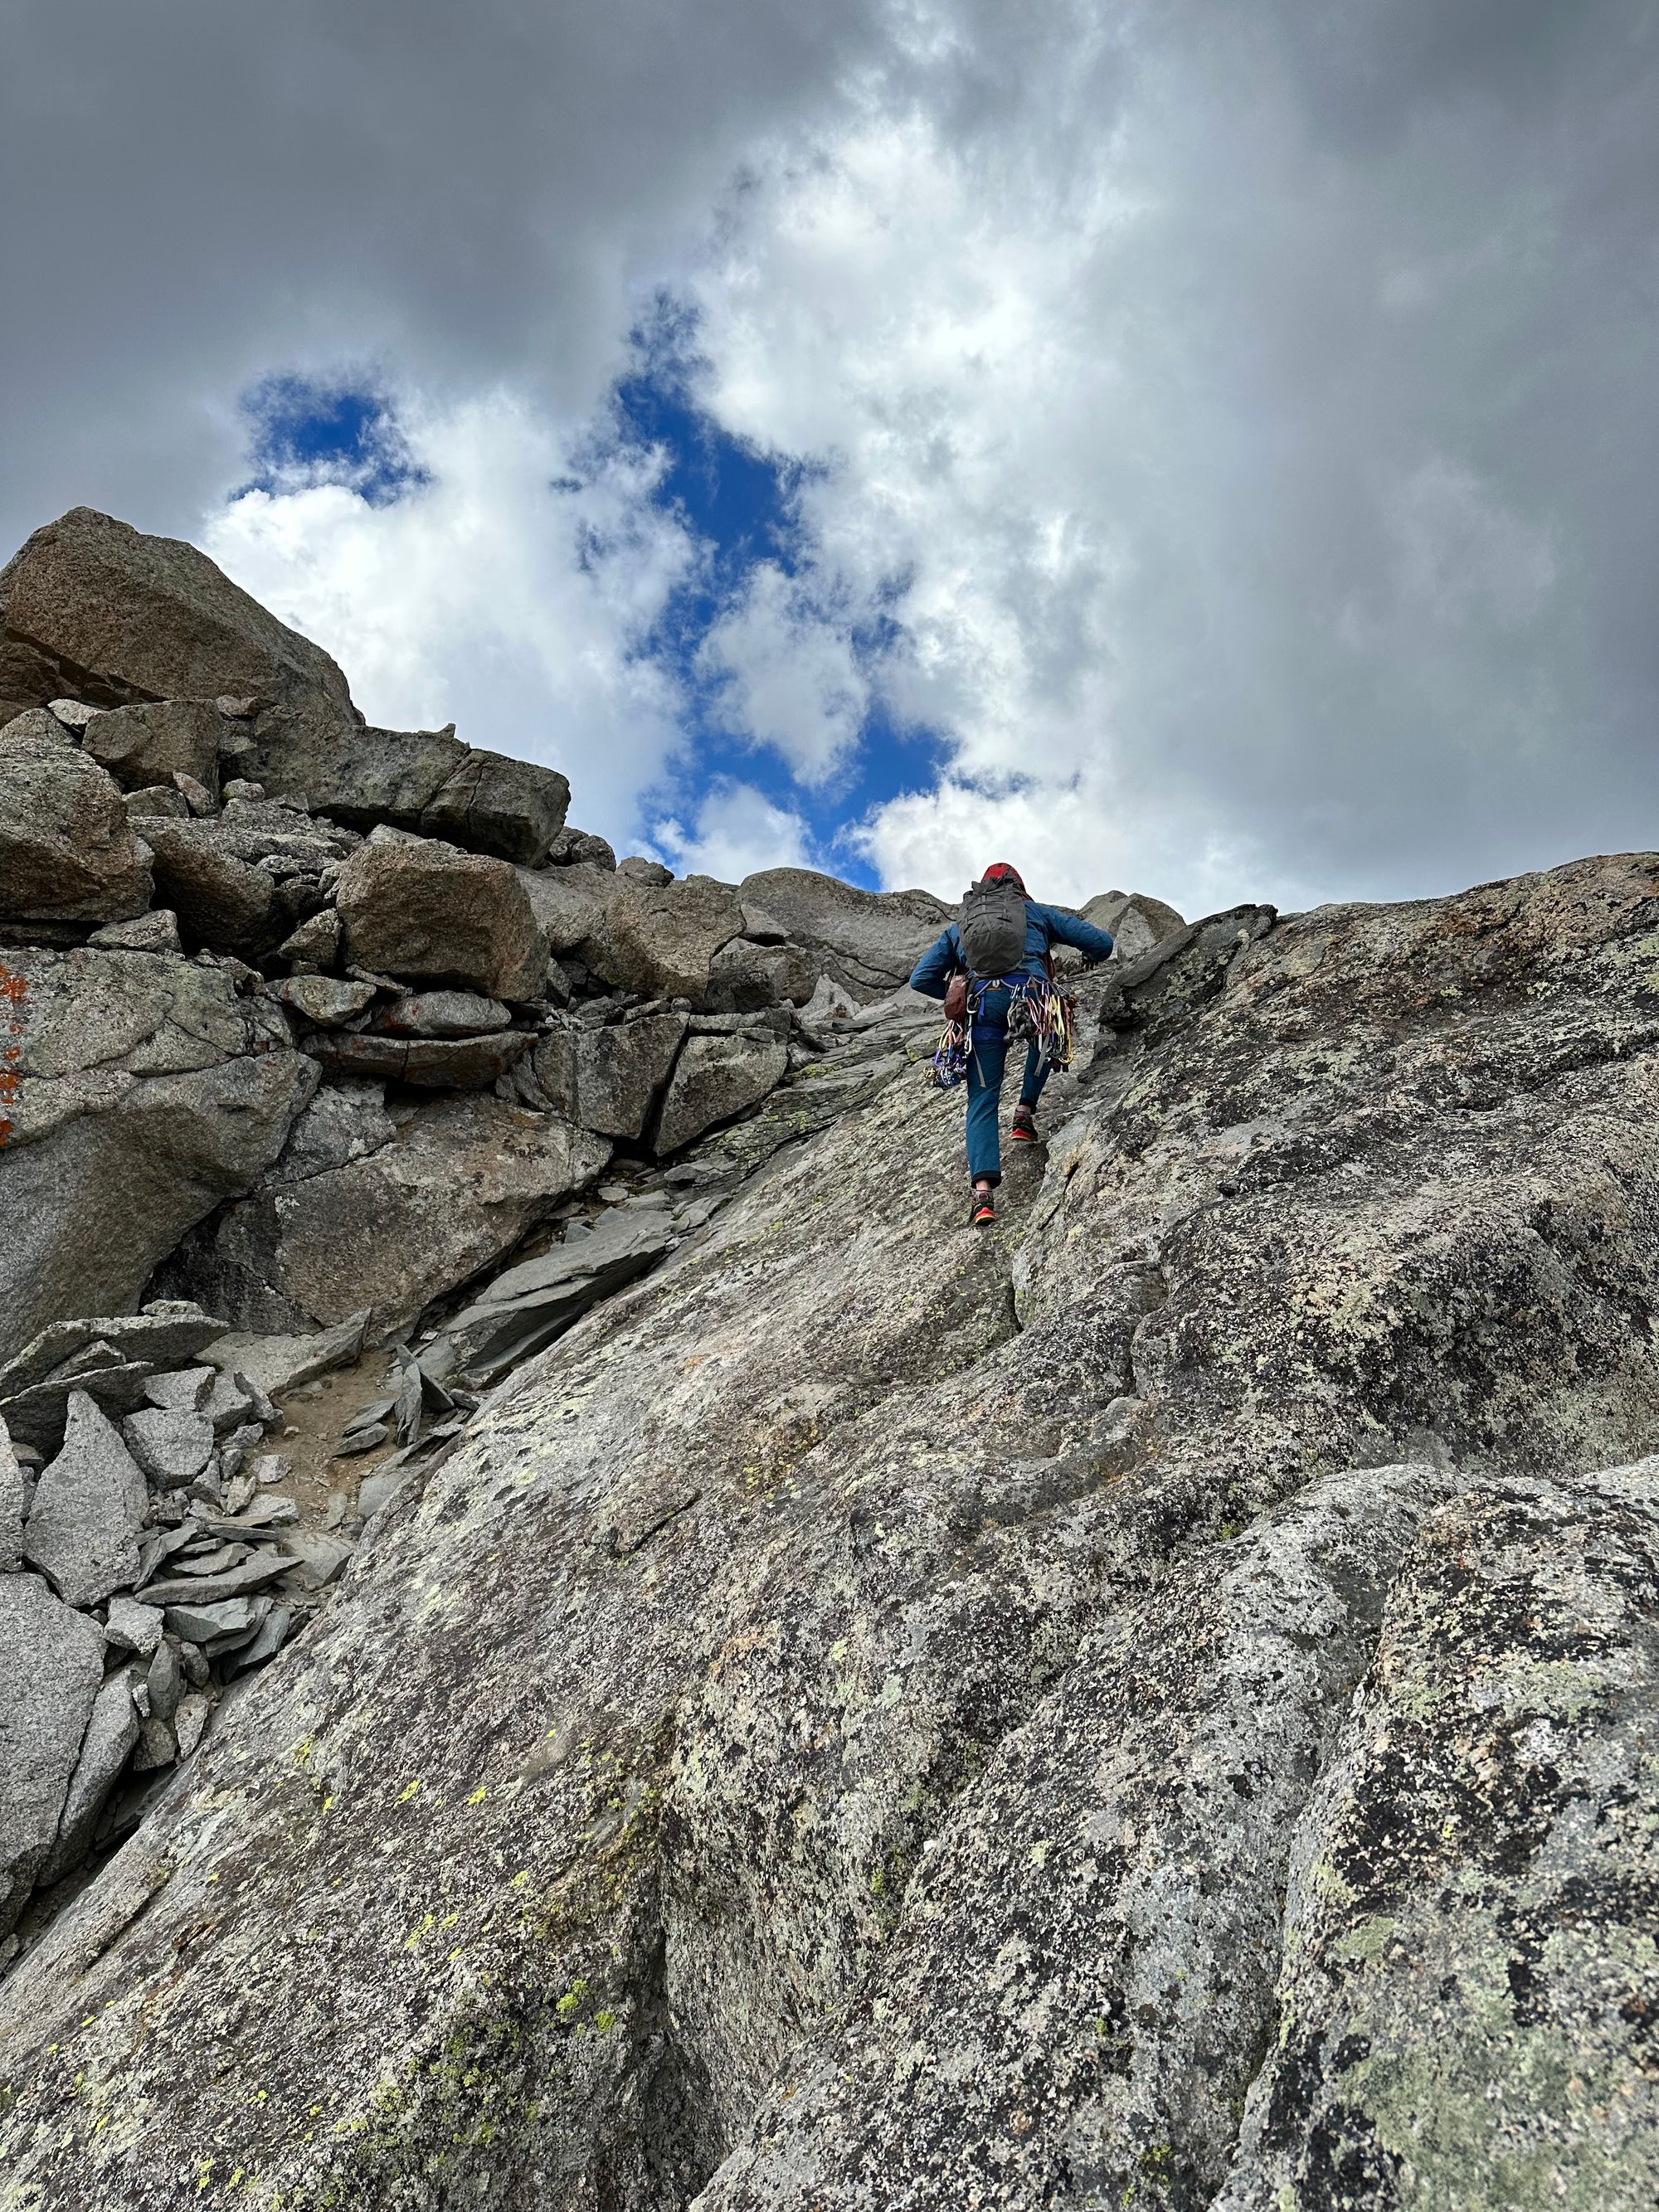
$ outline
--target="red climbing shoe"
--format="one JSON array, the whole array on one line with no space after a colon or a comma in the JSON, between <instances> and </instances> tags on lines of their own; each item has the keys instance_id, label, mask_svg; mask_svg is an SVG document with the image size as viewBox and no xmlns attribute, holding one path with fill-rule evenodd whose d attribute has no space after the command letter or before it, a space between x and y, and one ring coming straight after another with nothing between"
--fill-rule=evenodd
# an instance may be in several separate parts
<instances>
[{"instance_id":1,"label":"red climbing shoe","mask_svg":"<svg viewBox=\"0 0 1659 2212\"><path fill-rule=\"evenodd\" d=\"M994 1194L990 1188L976 1188L973 1194L973 1202L970 1215L970 1225L976 1228L991 1225L995 1221Z\"/></svg>"},{"instance_id":2,"label":"red climbing shoe","mask_svg":"<svg viewBox=\"0 0 1659 2212\"><path fill-rule=\"evenodd\" d=\"M1033 1109L1022 1102L1015 1107L1011 1130L1011 1142L1034 1143L1040 1141Z\"/></svg>"}]
</instances>

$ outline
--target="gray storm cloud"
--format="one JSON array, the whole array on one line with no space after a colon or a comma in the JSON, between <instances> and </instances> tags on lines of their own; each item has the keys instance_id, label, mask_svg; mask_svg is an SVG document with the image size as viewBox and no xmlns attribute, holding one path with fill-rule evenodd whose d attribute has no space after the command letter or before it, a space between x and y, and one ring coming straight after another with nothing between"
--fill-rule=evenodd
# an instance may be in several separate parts
<instances>
[{"instance_id":1,"label":"gray storm cloud","mask_svg":"<svg viewBox=\"0 0 1659 2212\"><path fill-rule=\"evenodd\" d=\"M1639 0L1285 0L1263 6L888 5L507 8L9 4L0 112L7 206L0 531L8 541L78 499L193 535L243 467L237 395L265 373L367 364L434 404L501 386L564 422L599 404L642 301L665 285L702 307L708 405L739 435L822 462L802 522L820 604L887 598L902 632L871 685L942 732L953 775L868 829L885 872L950 882L994 793L1021 775L1061 873L1144 844L1186 897L1424 891L1594 848L1654 842L1658 553L1659 33ZM753 603L730 611L733 698L767 697L776 743L822 766L811 700L837 641L803 639L798 697ZM890 141L927 149L890 189L867 149ZM891 250L841 250L852 206Z\"/></svg>"}]
</instances>

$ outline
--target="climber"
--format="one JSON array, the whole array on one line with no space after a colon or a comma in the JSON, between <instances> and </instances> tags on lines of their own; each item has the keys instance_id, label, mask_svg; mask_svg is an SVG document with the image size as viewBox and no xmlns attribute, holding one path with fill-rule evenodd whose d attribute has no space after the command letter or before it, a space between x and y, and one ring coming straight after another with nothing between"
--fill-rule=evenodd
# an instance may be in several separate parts
<instances>
[{"instance_id":1,"label":"climber","mask_svg":"<svg viewBox=\"0 0 1659 2212\"><path fill-rule=\"evenodd\" d=\"M1012 1142L1036 1142L1035 1109L1053 1062L1041 1029L1041 1017L1053 998L1051 947L1057 942L1081 951L1089 967L1109 957L1115 943L1110 934L1076 916L1029 899L1019 872L1004 861L988 867L963 898L960 921L947 927L917 963L909 980L912 989L945 1001L947 1016L963 1024L967 1048L967 1152L972 1190L971 1224L986 1227L994 1219L994 1188L1000 1182L999 1105L1010 1036L1030 1035L1024 1072L1010 1133Z\"/></svg>"}]
</instances>

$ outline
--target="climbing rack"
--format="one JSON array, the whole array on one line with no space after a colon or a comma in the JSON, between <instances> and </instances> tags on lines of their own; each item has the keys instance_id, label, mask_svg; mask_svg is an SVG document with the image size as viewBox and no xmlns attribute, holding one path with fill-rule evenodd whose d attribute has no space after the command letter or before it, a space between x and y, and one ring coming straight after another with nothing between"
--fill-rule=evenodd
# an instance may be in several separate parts
<instances>
[{"instance_id":1,"label":"climbing rack","mask_svg":"<svg viewBox=\"0 0 1659 2212\"><path fill-rule=\"evenodd\" d=\"M1071 1064L1076 1041L1077 1001L1072 994L1059 989L1045 978L1031 976L1013 988L1007 1024L1009 1043L1036 1041L1042 1060L1052 1068L1064 1069ZM930 1064L930 1080L945 1090L963 1082L968 1075L972 1050L972 1026L982 1004L985 990L998 987L987 981L971 986L965 1019L945 1021Z\"/></svg>"}]
</instances>

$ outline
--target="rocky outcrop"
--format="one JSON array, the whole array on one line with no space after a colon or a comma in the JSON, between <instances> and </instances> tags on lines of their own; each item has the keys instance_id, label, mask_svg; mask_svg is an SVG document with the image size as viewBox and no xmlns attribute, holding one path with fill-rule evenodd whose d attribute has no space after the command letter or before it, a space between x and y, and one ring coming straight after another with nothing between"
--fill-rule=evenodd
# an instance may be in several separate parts
<instances>
[{"instance_id":1,"label":"rocky outcrop","mask_svg":"<svg viewBox=\"0 0 1659 2212\"><path fill-rule=\"evenodd\" d=\"M336 1598L227 1715L187 1774L0 1988L12 2099L0 2125L18 2202L173 2208L232 2188L252 2203L789 2207L1449 2205L1510 2193L1635 2212L1652 2197L1650 1741L1655 1709L1659 1158L1647 1097L1659 1048L1659 862L1626 857L1403 907L1239 912L1176 933L1153 967L1086 981L1091 1056L1048 1094L1047 1153L1012 1162L999 1229L975 1240L961 1226L958 1103L921 1082L902 1006L783 1079L756 1117L681 1154L682 1171L747 1177L705 1227L521 1367L374 1520Z\"/></svg>"},{"instance_id":2,"label":"rocky outcrop","mask_svg":"<svg viewBox=\"0 0 1659 2212\"><path fill-rule=\"evenodd\" d=\"M129 823L118 787L103 769L85 757L50 714L40 710L19 716L0 729L0 920L34 919L47 922L113 922L140 915L150 902L150 857Z\"/></svg>"},{"instance_id":3,"label":"rocky outcrop","mask_svg":"<svg viewBox=\"0 0 1659 2212\"><path fill-rule=\"evenodd\" d=\"M137 1304L149 1276L188 1230L227 1197L247 1188L276 1157L317 1080L316 1066L294 1048L281 1012L237 969L163 954L82 949L56 951L35 948L1 953L7 1005L16 1027L18 1087L0 1156L0 1358L58 1319L128 1310Z\"/></svg>"}]
</instances>

